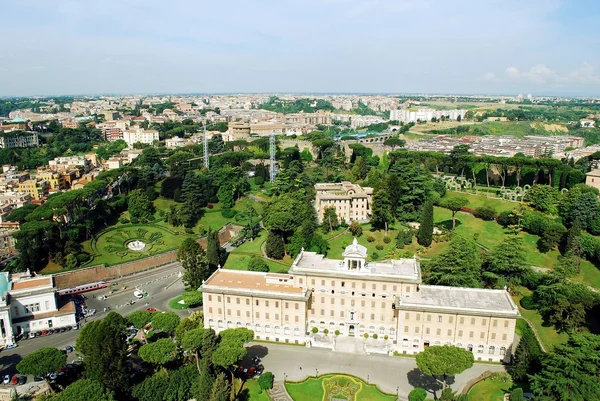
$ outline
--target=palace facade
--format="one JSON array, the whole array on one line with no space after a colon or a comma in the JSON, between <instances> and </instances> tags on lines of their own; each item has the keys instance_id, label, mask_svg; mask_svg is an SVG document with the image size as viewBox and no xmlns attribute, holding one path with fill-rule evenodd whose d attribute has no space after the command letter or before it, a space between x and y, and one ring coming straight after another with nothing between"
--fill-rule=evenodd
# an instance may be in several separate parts
<instances>
[{"instance_id":1,"label":"palace facade","mask_svg":"<svg viewBox=\"0 0 600 401\"><path fill-rule=\"evenodd\" d=\"M519 316L518 308L505 290L492 290L422 285L420 263L415 259L392 260L383 262L367 262L367 249L355 241L345 249L343 260L333 260L313 252L301 251L287 274L266 273L219 269L201 286L203 297L204 325L218 332L228 328L245 327L254 331L256 339L289 343L315 345L317 337L326 333L334 338L353 338L364 343L366 337L384 347L388 353L416 354L431 345L455 345L473 352L476 360L500 362L507 359L513 348L516 320Z\"/></svg>"},{"instance_id":2,"label":"palace facade","mask_svg":"<svg viewBox=\"0 0 600 401\"><path fill-rule=\"evenodd\" d=\"M316 191L315 207L317 214L317 221L322 224L325 209L329 207L335 207L338 218L347 222L356 221L367 221L371 218L372 208L372 197L373 189L369 187L362 188L361 186L347 181L339 183L317 183L314 187Z\"/></svg>"}]
</instances>

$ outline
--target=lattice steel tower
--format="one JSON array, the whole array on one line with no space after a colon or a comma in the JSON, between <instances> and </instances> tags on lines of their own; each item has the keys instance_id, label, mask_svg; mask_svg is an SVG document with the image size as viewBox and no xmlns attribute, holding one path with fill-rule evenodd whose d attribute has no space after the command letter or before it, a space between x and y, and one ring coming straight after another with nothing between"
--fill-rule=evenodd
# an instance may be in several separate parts
<instances>
[{"instance_id":1,"label":"lattice steel tower","mask_svg":"<svg viewBox=\"0 0 600 401\"><path fill-rule=\"evenodd\" d=\"M276 170L275 163L275 154L276 150L275 145L275 134L273 131L270 135L270 142L269 140L270 146L270 181L272 184L275 180L276 174L275 168Z\"/></svg>"},{"instance_id":2,"label":"lattice steel tower","mask_svg":"<svg viewBox=\"0 0 600 401\"><path fill-rule=\"evenodd\" d=\"M209 168L209 158L208 139L206 127L206 119L204 122L204 132L203 145L204 165L208 171Z\"/></svg>"}]
</instances>

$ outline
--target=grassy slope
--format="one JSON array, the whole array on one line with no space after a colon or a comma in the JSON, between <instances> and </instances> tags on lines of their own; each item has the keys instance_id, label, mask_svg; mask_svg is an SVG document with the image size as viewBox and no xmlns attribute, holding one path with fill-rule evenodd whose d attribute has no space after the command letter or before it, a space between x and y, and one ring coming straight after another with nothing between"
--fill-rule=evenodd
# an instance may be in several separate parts
<instances>
[{"instance_id":1,"label":"grassy slope","mask_svg":"<svg viewBox=\"0 0 600 401\"><path fill-rule=\"evenodd\" d=\"M335 375L325 375L318 378L309 378L303 382L295 383L286 382L285 386L289 394L294 401L314 401L323 400L324 392L322 385L323 379ZM361 383L361 387L355 399L357 401L393 401L397 399L395 396L382 393L375 385L370 385L356 377Z\"/></svg>"},{"instance_id":2,"label":"grassy slope","mask_svg":"<svg viewBox=\"0 0 600 401\"><path fill-rule=\"evenodd\" d=\"M449 198L461 196L469 200L467 207L476 210L480 207L484 205L493 207L497 213L504 211L509 211L516 207L519 203L506 200L482 196L480 195L474 195L452 191L448 191L446 195Z\"/></svg>"},{"instance_id":3,"label":"grassy slope","mask_svg":"<svg viewBox=\"0 0 600 401\"><path fill-rule=\"evenodd\" d=\"M257 237L252 242L248 241L243 244L239 247L235 249L230 253L226 262L224 268L239 270L247 270L249 262L254 255L260 256L262 259L261 245L266 240L267 234L265 231L261 231ZM269 267L271 271L276 272L284 270L287 271L292 262L291 258L287 257L281 262L276 262L263 258Z\"/></svg>"},{"instance_id":4,"label":"grassy slope","mask_svg":"<svg viewBox=\"0 0 600 401\"><path fill-rule=\"evenodd\" d=\"M504 401L504 395L509 389L513 385L510 383L504 383L496 382L486 379L479 383L474 386L468 394L469 396L469 401Z\"/></svg>"}]
</instances>

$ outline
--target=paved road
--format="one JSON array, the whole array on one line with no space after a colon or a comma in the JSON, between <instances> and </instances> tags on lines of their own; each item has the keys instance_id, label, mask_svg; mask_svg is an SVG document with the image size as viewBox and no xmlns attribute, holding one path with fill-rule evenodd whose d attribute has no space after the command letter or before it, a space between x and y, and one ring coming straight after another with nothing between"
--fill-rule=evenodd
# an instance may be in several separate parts
<instances>
[{"instance_id":1,"label":"paved road","mask_svg":"<svg viewBox=\"0 0 600 401\"><path fill-rule=\"evenodd\" d=\"M99 312L94 316L86 320L89 321L103 318L106 314L102 311L105 306L125 316L136 310L140 310L152 307L164 311L168 311L168 301L182 293L184 288L183 284L177 275L182 269L180 264L176 263L121 279L112 281L118 284L116 288L120 289L126 286L127 290L120 290L109 296L106 301L97 298L102 295L108 294L108 288L86 293L86 304L88 308L94 308ZM62 348L75 343L79 330L71 330L71 331L19 341L17 348L0 352L0 375L16 373L15 365L20 361L22 357L42 347L53 347ZM143 300L138 300L132 295L136 287L148 292L149 296ZM190 311L174 311L183 317L188 316ZM68 362L74 360L77 356L73 354L68 354ZM132 300L136 300L134 305L125 305ZM178 280L166 290L165 287L176 280ZM85 324L82 320L79 324Z\"/></svg>"},{"instance_id":2,"label":"paved road","mask_svg":"<svg viewBox=\"0 0 600 401\"><path fill-rule=\"evenodd\" d=\"M278 380L283 380L285 374L287 380L297 381L316 374L343 372L355 375L371 383L375 383L385 392L395 394L398 388L399 395L406 397L413 387L424 387L430 391L437 390L438 395L441 387L431 378L420 373L416 368L416 362L414 358L404 357L393 357L382 355L365 355L342 353L316 348L308 348L296 346L260 343L254 343L249 348L249 355L258 355L263 357L262 362L266 371L272 371ZM470 380L480 375L487 370L494 371L504 371L504 367L500 365L484 364L475 364L472 368L455 377L452 386L455 390L462 390Z\"/></svg>"}]
</instances>

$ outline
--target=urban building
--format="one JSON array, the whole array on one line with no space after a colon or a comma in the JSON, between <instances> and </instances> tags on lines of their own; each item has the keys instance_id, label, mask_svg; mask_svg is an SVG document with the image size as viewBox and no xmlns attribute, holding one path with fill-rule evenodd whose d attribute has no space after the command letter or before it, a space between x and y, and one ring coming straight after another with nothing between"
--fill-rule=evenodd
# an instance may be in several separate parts
<instances>
[{"instance_id":1,"label":"urban building","mask_svg":"<svg viewBox=\"0 0 600 401\"><path fill-rule=\"evenodd\" d=\"M26 147L39 146L38 134L34 132L15 131L13 132L6 132L0 134L0 148L11 148Z\"/></svg>"},{"instance_id":2,"label":"urban building","mask_svg":"<svg viewBox=\"0 0 600 401\"><path fill-rule=\"evenodd\" d=\"M4 264L8 261L13 259L18 253L18 252L15 246L15 240L12 235L19 230L20 224L19 222L2 222L0 225L0 263Z\"/></svg>"},{"instance_id":3,"label":"urban building","mask_svg":"<svg viewBox=\"0 0 600 401\"><path fill-rule=\"evenodd\" d=\"M182 138L175 136L176 137L169 138L165 140L165 144L166 148L170 149L174 149L176 148L185 146L185 140Z\"/></svg>"},{"instance_id":4,"label":"urban building","mask_svg":"<svg viewBox=\"0 0 600 401\"><path fill-rule=\"evenodd\" d=\"M600 189L600 169L595 169L593 170L592 170L586 174L586 179L585 184L587 185L595 188Z\"/></svg>"},{"instance_id":5,"label":"urban building","mask_svg":"<svg viewBox=\"0 0 600 401\"><path fill-rule=\"evenodd\" d=\"M509 360L513 347L516 319L520 316L517 308L507 291L422 285L420 263L415 259L404 259L379 262L367 262L367 249L355 241L345 249L342 260L329 259L314 252L301 251L287 274L280 274L218 269L202 284L203 300L204 326L219 332L227 328L245 327L254 331L255 339L336 348L336 342L355 342L362 347L366 344L366 336L372 340L374 352L415 354L432 345L452 345L472 351L476 360L499 362ZM326 330L339 340L320 343L319 338Z\"/></svg>"},{"instance_id":6,"label":"urban building","mask_svg":"<svg viewBox=\"0 0 600 401\"><path fill-rule=\"evenodd\" d=\"M143 128L137 126L123 132L123 140L129 145L127 146L132 146L137 143L146 144L152 145L154 142L159 140L159 135L158 131L154 130L146 130Z\"/></svg>"},{"instance_id":7,"label":"urban building","mask_svg":"<svg viewBox=\"0 0 600 401\"><path fill-rule=\"evenodd\" d=\"M50 171L39 171L35 173L35 179L45 181L48 183L49 190L56 191L67 189L66 181L64 176L56 172Z\"/></svg>"},{"instance_id":8,"label":"urban building","mask_svg":"<svg viewBox=\"0 0 600 401\"><path fill-rule=\"evenodd\" d=\"M23 192L29 194L31 198L37 201L40 201L48 194L49 186L47 182L45 181L33 179L29 179L19 184L18 189L19 192Z\"/></svg>"},{"instance_id":9,"label":"urban building","mask_svg":"<svg viewBox=\"0 0 600 401\"><path fill-rule=\"evenodd\" d=\"M446 118L450 120L457 120L459 116L463 119L467 111L463 109L446 110L420 109L413 111L406 109L397 109L395 110L390 110L390 120L392 120L406 123L410 122L425 121L430 121L434 118L439 119Z\"/></svg>"},{"instance_id":10,"label":"urban building","mask_svg":"<svg viewBox=\"0 0 600 401\"><path fill-rule=\"evenodd\" d=\"M76 324L75 306L72 301L60 302L57 297L52 276L32 277L27 273L10 274L3 271L0 275L0 343L9 344L14 344L16 336L23 335L33 332L57 328L72 326Z\"/></svg>"},{"instance_id":11,"label":"urban building","mask_svg":"<svg viewBox=\"0 0 600 401\"><path fill-rule=\"evenodd\" d=\"M366 221L370 219L372 211L372 199L373 189L369 187L362 188L362 186L346 181L339 183L317 183L314 187L316 191L315 207L317 214L317 219L319 223L323 222L324 210L329 207L334 207L339 219L348 222L355 221Z\"/></svg>"}]
</instances>

